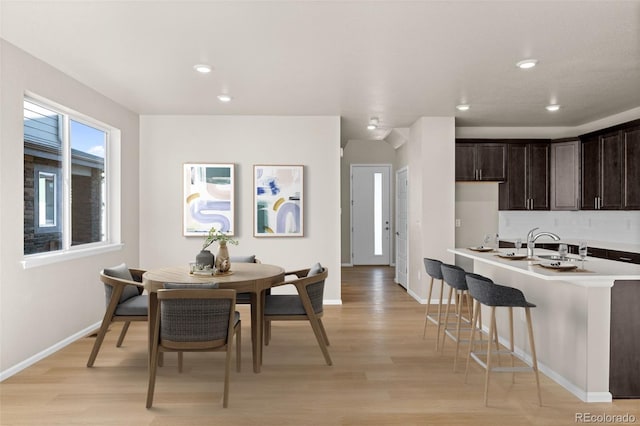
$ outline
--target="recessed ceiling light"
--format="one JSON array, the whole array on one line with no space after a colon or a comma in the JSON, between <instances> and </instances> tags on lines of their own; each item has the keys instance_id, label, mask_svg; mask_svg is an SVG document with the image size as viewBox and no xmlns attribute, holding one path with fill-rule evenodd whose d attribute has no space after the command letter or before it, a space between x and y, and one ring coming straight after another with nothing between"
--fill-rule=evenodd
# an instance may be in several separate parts
<instances>
[{"instance_id":1,"label":"recessed ceiling light","mask_svg":"<svg viewBox=\"0 0 640 426\"><path fill-rule=\"evenodd\" d=\"M552 104L545 107L547 111L554 112L559 110L560 109L560 105L554 104Z\"/></svg>"},{"instance_id":2,"label":"recessed ceiling light","mask_svg":"<svg viewBox=\"0 0 640 426\"><path fill-rule=\"evenodd\" d=\"M197 64L193 67L197 72L205 74L210 72L212 71L212 67L210 65L204 64Z\"/></svg>"},{"instance_id":3,"label":"recessed ceiling light","mask_svg":"<svg viewBox=\"0 0 640 426\"><path fill-rule=\"evenodd\" d=\"M461 104L456 106L456 109L460 111L466 111L470 109L470 105L466 104Z\"/></svg>"},{"instance_id":4,"label":"recessed ceiling light","mask_svg":"<svg viewBox=\"0 0 640 426\"><path fill-rule=\"evenodd\" d=\"M233 99L232 98L230 95L226 94L221 94L217 96L217 97L220 102L229 102Z\"/></svg>"},{"instance_id":5,"label":"recessed ceiling light","mask_svg":"<svg viewBox=\"0 0 640 426\"><path fill-rule=\"evenodd\" d=\"M516 63L516 66L521 69L528 69L532 68L536 66L538 61L535 59L525 59L527 60L523 60Z\"/></svg>"},{"instance_id":6,"label":"recessed ceiling light","mask_svg":"<svg viewBox=\"0 0 640 426\"><path fill-rule=\"evenodd\" d=\"M377 129L379 121L380 120L376 117L371 117L367 126L368 131L369 130L373 130Z\"/></svg>"},{"instance_id":7,"label":"recessed ceiling light","mask_svg":"<svg viewBox=\"0 0 640 426\"><path fill-rule=\"evenodd\" d=\"M378 127L376 125L372 124L368 124L367 127L368 130L374 130Z\"/></svg>"}]
</instances>

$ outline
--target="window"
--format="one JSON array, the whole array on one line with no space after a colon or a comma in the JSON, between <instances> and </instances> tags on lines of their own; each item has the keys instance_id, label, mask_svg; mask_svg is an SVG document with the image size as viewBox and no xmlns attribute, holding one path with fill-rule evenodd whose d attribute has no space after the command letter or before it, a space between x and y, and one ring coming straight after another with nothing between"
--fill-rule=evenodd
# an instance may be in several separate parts
<instances>
[{"instance_id":1,"label":"window","mask_svg":"<svg viewBox=\"0 0 640 426\"><path fill-rule=\"evenodd\" d=\"M24 255L71 251L75 246L102 245L109 242L108 205L108 193L107 158L109 135L113 129L78 113L31 98L24 99Z\"/></svg>"}]
</instances>

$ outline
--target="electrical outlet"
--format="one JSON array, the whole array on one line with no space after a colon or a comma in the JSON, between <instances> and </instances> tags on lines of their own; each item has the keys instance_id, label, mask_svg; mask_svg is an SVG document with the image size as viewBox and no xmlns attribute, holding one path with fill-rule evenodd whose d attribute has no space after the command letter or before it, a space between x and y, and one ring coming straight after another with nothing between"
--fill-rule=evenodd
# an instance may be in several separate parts
<instances>
[{"instance_id":1,"label":"electrical outlet","mask_svg":"<svg viewBox=\"0 0 640 426\"><path fill-rule=\"evenodd\" d=\"M455 219L455 227L457 228L461 227L461 220L459 219Z\"/></svg>"}]
</instances>

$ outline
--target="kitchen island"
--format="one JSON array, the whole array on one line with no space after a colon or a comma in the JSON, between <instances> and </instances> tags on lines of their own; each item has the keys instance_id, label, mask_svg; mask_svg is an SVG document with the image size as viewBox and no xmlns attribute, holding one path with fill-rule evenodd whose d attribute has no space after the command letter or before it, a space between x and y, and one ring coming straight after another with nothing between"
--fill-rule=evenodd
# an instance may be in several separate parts
<instances>
[{"instance_id":1,"label":"kitchen island","mask_svg":"<svg viewBox=\"0 0 640 426\"><path fill-rule=\"evenodd\" d=\"M615 282L617 287L625 287L625 299L622 303L637 301L640 296L640 265L588 257L582 270L579 259L575 258L577 268L568 270L549 269L540 265L545 260L537 256L556 254L550 250L536 249L535 258L518 260L501 257L500 253L514 252L512 248L489 252L478 252L463 248L448 251L473 260L473 272L492 278L496 283L517 288L523 291L528 301L538 305L532 311L533 325L538 362L540 371L560 384L585 402L611 402L612 396L609 371L619 371L620 366L629 370L625 372L632 382L640 383L640 369L632 368L640 357L635 343L625 349L632 364L618 365L618 361L609 362L612 355L611 339L613 335L619 335L616 329L620 324L611 320L613 311L619 310L617 306L612 306L612 292ZM523 312L514 316L514 342L517 354L530 363L531 359L527 339L526 323ZM508 325L506 312L500 312L497 321L501 342L508 346ZM633 335L640 327L636 322L626 340L638 341L638 335ZM636 394L623 397L638 397ZM632 313L639 310L634 306ZM482 318L489 318L488 312Z\"/></svg>"}]
</instances>

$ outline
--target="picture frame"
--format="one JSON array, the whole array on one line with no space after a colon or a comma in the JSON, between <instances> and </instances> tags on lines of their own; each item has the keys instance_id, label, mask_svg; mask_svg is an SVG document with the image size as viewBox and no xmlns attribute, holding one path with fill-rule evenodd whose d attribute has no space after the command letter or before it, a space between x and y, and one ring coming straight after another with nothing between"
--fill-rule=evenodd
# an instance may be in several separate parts
<instances>
[{"instance_id":1,"label":"picture frame","mask_svg":"<svg viewBox=\"0 0 640 426\"><path fill-rule=\"evenodd\" d=\"M304 185L304 165L254 165L254 237L304 237L304 199L303 195Z\"/></svg>"},{"instance_id":2,"label":"picture frame","mask_svg":"<svg viewBox=\"0 0 640 426\"><path fill-rule=\"evenodd\" d=\"M183 163L183 236L200 236L207 235L211 227L229 235L235 235L235 226L234 219L235 215L234 164Z\"/></svg>"}]
</instances>

